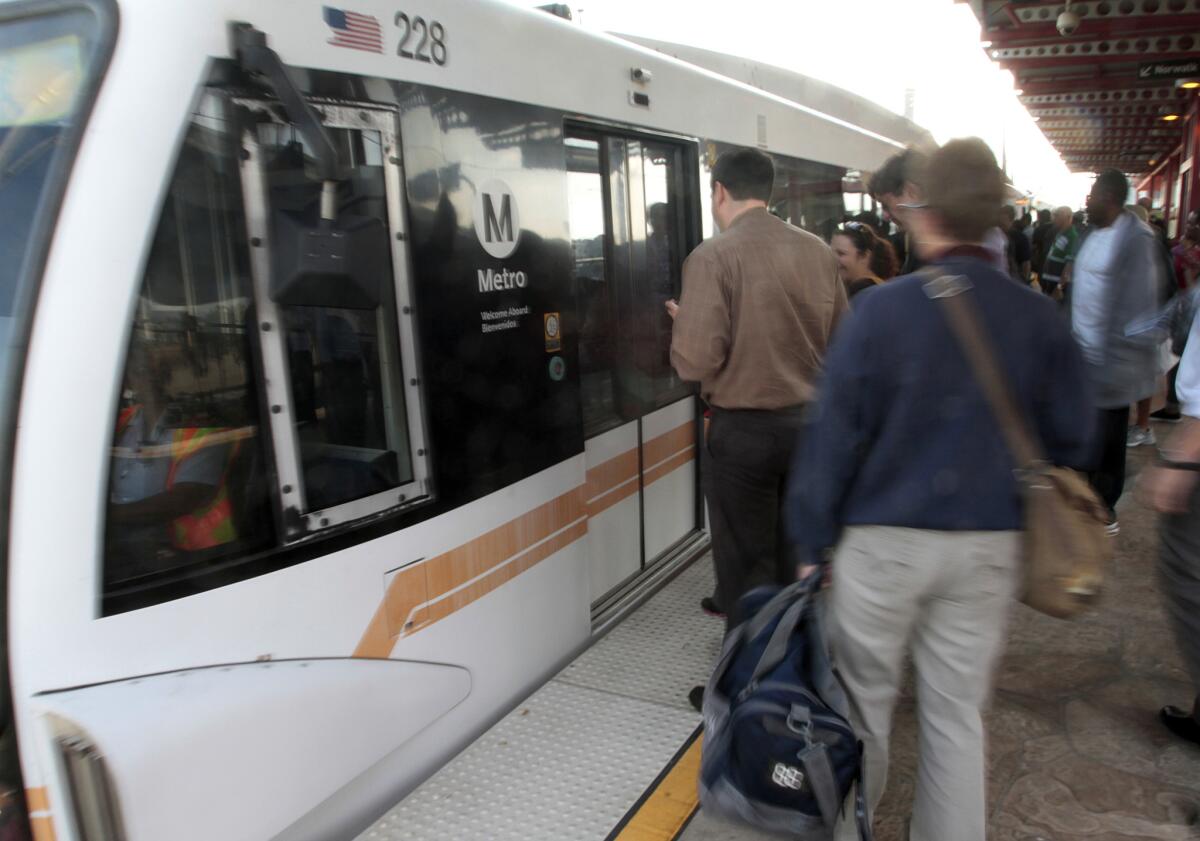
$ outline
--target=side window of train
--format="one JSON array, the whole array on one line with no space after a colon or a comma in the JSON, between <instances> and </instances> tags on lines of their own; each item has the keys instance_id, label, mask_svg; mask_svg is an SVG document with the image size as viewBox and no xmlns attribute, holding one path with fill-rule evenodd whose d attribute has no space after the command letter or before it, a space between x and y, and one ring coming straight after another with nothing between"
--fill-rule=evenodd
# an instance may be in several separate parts
<instances>
[{"instance_id":1,"label":"side window of train","mask_svg":"<svg viewBox=\"0 0 1200 841\"><path fill-rule=\"evenodd\" d=\"M200 101L187 131L152 241L136 309L114 429L105 536L105 595L172 581L369 516L422 502L430 495L404 241L398 137L393 114L379 109L323 107L325 129L339 156L337 181L319 181L306 140L271 107L209 94Z\"/></svg>"},{"instance_id":2,"label":"side window of train","mask_svg":"<svg viewBox=\"0 0 1200 841\"><path fill-rule=\"evenodd\" d=\"M843 182L846 172L845 168L772 154L776 175L770 211L793 224L819 236L828 243L845 215Z\"/></svg>"},{"instance_id":3,"label":"side window of train","mask_svg":"<svg viewBox=\"0 0 1200 841\"><path fill-rule=\"evenodd\" d=\"M775 182L769 208L770 212L785 221L819 236L829 242L838 225L842 222L846 212L843 185L847 172L846 168L796 158L770 152L775 169ZM740 147L712 141L708 148L706 177L710 174L712 161L720 154Z\"/></svg>"}]
</instances>

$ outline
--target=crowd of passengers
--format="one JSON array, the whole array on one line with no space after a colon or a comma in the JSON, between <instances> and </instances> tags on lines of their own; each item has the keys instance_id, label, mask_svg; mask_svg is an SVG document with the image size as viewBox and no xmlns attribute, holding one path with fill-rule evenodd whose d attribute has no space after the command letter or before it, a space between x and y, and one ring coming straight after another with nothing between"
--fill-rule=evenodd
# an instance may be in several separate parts
<instances>
[{"instance_id":1,"label":"crowd of passengers","mask_svg":"<svg viewBox=\"0 0 1200 841\"><path fill-rule=\"evenodd\" d=\"M1159 718L1179 738L1200 744L1200 349L1192 314L1200 252L1200 231L1190 218L1180 243L1170 250L1163 227L1140 205L1128 205L1130 182L1115 169L1098 174L1082 213L1063 207L1032 220L1005 205L1006 180L988 146L974 137L897 155L873 175L868 188L886 216L864 214L843 223L827 243L769 214L773 162L755 149L728 152L711 171L712 209L719 233L696 248L684 263L681 299L665 305L674 320L670 360L681 379L698 383L709 413L701 472L712 540L717 587L700 607L736 627L741 597L753 588L821 574L829 587L827 623L833 655L851 702L851 720L865 745L867 798L872 812L884 793L892 714L908 654L915 665L920 757L909 830L911 841L984 841L986 830L985 709L1020 575L1021 506L1013 459L968 361L929 291L929 277L952 275L963 280L1017 405L1052 463L1084 472L1108 511L1108 532L1117 535L1127 447L1155 444L1150 419L1178 424L1139 486L1146 502L1161 514L1159 562L1166 603L1198 696L1187 708L1163 706ZM1150 402L1167 373L1168 403L1152 414ZM851 808L839 838L857 838ZM699 709L705 688L695 687L690 700Z\"/></svg>"}]
</instances>

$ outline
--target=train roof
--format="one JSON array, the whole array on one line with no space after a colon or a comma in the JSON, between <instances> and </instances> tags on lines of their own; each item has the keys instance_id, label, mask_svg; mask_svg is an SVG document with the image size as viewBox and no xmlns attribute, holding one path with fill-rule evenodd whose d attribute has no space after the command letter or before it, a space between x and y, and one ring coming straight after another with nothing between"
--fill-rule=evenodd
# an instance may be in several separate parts
<instances>
[{"instance_id":1,"label":"train roof","mask_svg":"<svg viewBox=\"0 0 1200 841\"><path fill-rule=\"evenodd\" d=\"M928 145L934 142L931 134L920 125L863 97L832 84L799 73L744 57L722 53L694 46L623 33L612 33L619 37L757 88L909 145Z\"/></svg>"},{"instance_id":2,"label":"train roof","mask_svg":"<svg viewBox=\"0 0 1200 841\"><path fill-rule=\"evenodd\" d=\"M798 87L762 81L773 76L758 64L751 84L734 67L721 74L698 62L715 60L688 52L689 61L613 35L590 31L546 12L494 0L424 0L420 13L443 30L448 57L440 64L410 60L402 51L402 15L392 0L336 0L335 12L352 12L374 20L379 27L381 50L346 49L334 43L326 17L329 0L208 0L203 4L172 0L96 0L117 9L120 27L114 60L102 85L97 114L115 102L129 124L160 116L180 127L190 106L189 92L204 76L208 61L231 56L229 22L243 21L263 31L286 65L364 76L368 94L390 99L392 93L377 83L403 82L455 90L558 110L568 117L636 127L767 150L816 162L869 172L914 139L914 127L901 120L887 120L882 110L838 89L809 80L801 94ZM643 83L630 78L634 67L650 71L651 80Z\"/></svg>"}]
</instances>

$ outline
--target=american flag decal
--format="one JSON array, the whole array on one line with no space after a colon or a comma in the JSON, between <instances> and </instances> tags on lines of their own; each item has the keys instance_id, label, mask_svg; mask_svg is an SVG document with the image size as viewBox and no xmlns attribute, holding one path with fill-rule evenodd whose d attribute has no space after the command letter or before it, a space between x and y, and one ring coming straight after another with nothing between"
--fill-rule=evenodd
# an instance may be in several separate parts
<instances>
[{"instance_id":1,"label":"american flag decal","mask_svg":"<svg viewBox=\"0 0 1200 841\"><path fill-rule=\"evenodd\" d=\"M333 36L326 42L334 46L379 53L383 53L382 31L378 20L374 17L332 7L324 6L323 11L324 20L333 32Z\"/></svg>"}]
</instances>

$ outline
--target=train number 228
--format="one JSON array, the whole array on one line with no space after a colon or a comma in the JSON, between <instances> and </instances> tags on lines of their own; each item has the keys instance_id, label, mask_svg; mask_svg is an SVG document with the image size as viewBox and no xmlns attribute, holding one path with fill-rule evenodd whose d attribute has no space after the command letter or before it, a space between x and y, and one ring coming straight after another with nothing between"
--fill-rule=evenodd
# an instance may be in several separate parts
<instances>
[{"instance_id":1,"label":"train number 228","mask_svg":"<svg viewBox=\"0 0 1200 841\"><path fill-rule=\"evenodd\" d=\"M395 25L403 30L397 51L399 57L444 66L447 60L446 31L442 24L437 21L427 22L422 16L411 17L402 11L395 14ZM407 49L412 38L419 38L413 50Z\"/></svg>"}]
</instances>

